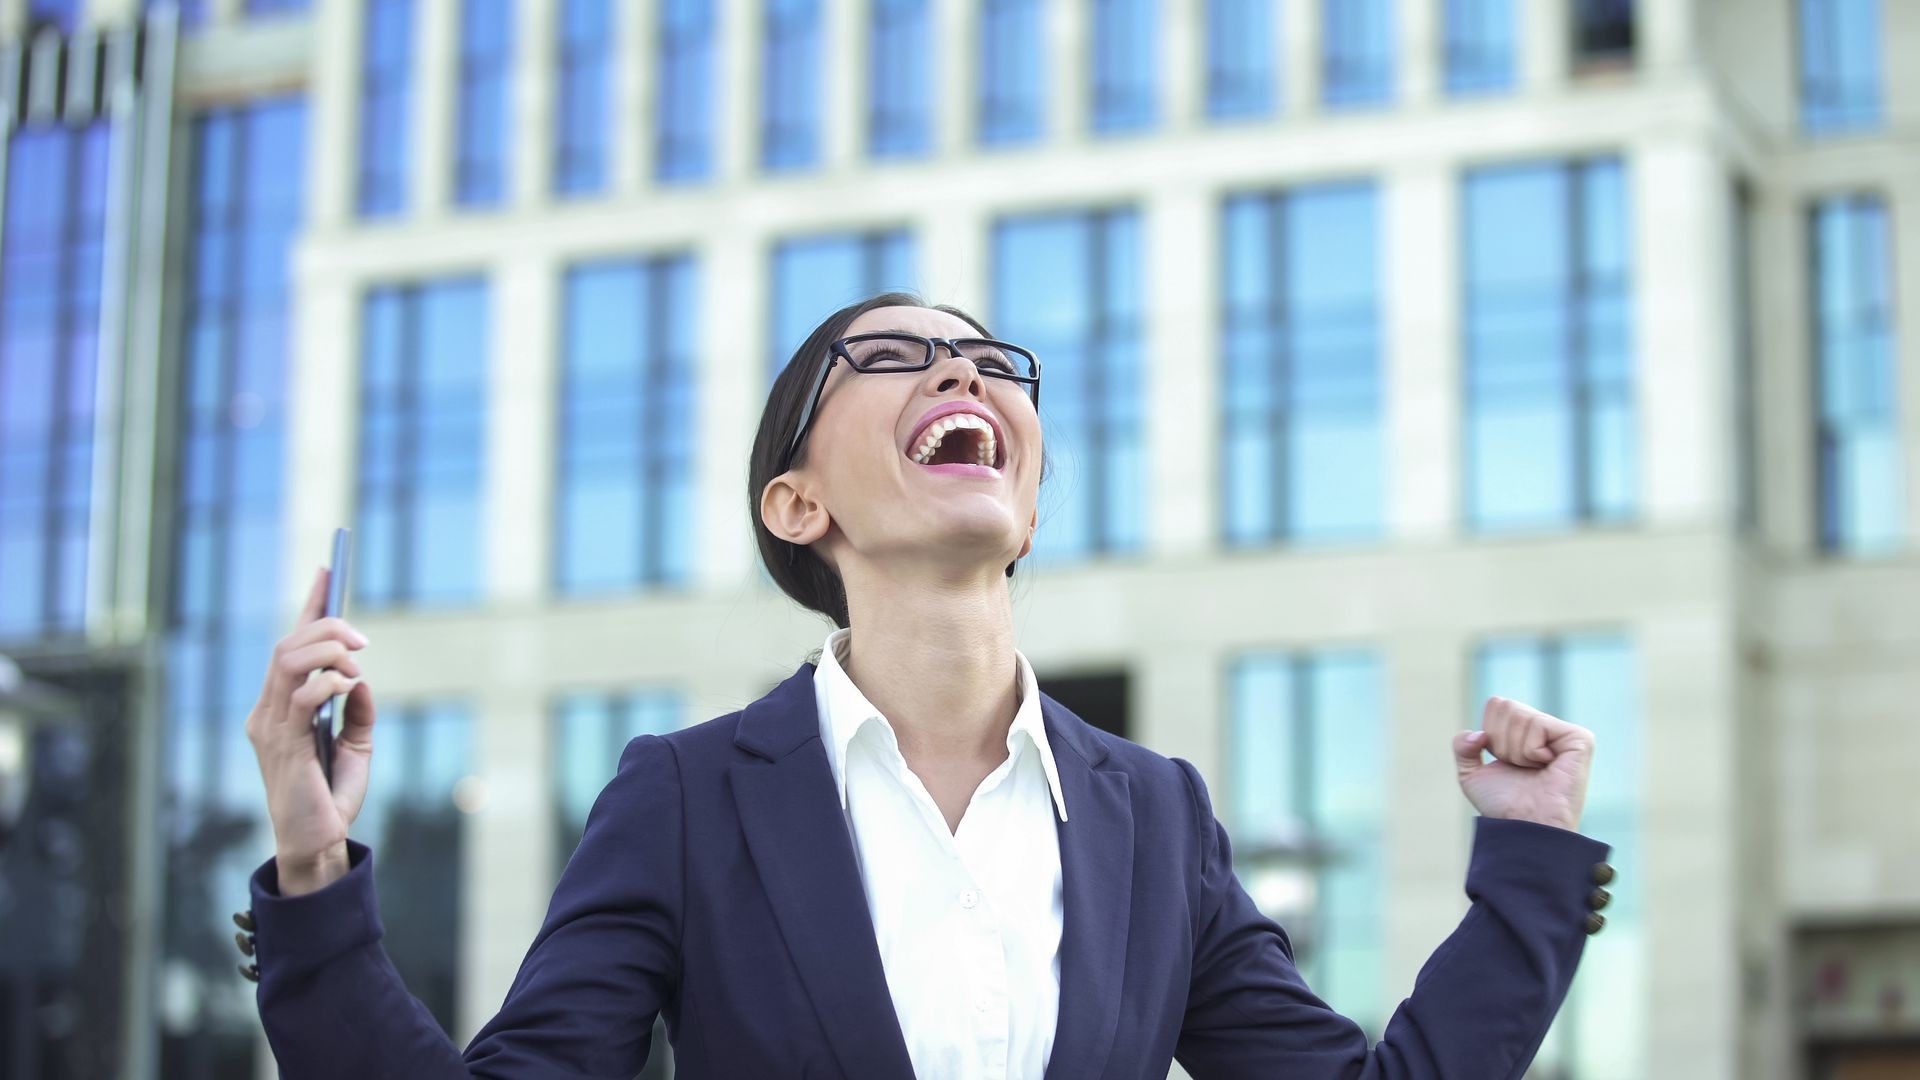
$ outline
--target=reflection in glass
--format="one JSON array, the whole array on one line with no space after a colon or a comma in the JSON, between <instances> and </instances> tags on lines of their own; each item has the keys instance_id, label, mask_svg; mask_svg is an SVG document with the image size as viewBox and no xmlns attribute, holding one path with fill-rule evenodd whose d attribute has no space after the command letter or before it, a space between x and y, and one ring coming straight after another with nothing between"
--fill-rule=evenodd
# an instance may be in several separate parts
<instances>
[{"instance_id":1,"label":"reflection in glass","mask_svg":"<svg viewBox=\"0 0 1920 1080\"><path fill-rule=\"evenodd\" d=\"M1230 197L1223 209L1225 267L1222 456L1224 534L1228 544L1248 545L1290 540L1347 539L1377 535L1384 515L1377 194L1372 183L1346 183Z\"/></svg>"},{"instance_id":2,"label":"reflection in glass","mask_svg":"<svg viewBox=\"0 0 1920 1080\"><path fill-rule=\"evenodd\" d=\"M1228 821L1237 865L1248 866L1249 891L1258 901L1292 909L1287 928L1303 978L1320 997L1378 1038L1391 1005L1382 982L1384 911L1385 708L1378 659L1367 651L1342 650L1292 653L1251 653L1236 658L1230 667L1228 745L1231 773ZM1296 867L1292 888L1265 888L1263 878L1285 883L1287 877L1260 864Z\"/></svg>"},{"instance_id":3,"label":"reflection in glass","mask_svg":"<svg viewBox=\"0 0 1920 1080\"><path fill-rule=\"evenodd\" d=\"M1901 546L1904 531L1903 492L1891 237L1886 203L1878 195L1847 195L1820 200L1812 210L1813 314L1816 351L1819 541L1825 550L1858 554L1889 550Z\"/></svg>"},{"instance_id":4,"label":"reflection in glass","mask_svg":"<svg viewBox=\"0 0 1920 1080\"><path fill-rule=\"evenodd\" d=\"M1043 488L1033 555L1043 559L1068 559L1138 550L1143 540L1145 467L1141 375L1143 258L1139 215L1133 209L1114 209L1013 215L999 220L993 233L993 333L997 339L1017 342L1035 353L1046 372L1042 417L1054 478Z\"/></svg>"},{"instance_id":5,"label":"reflection in glass","mask_svg":"<svg viewBox=\"0 0 1920 1080\"><path fill-rule=\"evenodd\" d=\"M480 522L488 371L486 284L480 279L452 279L424 284L380 287L368 294L363 310L361 425L354 569L356 601L364 607L461 603L479 598L484 535Z\"/></svg>"},{"instance_id":6,"label":"reflection in glass","mask_svg":"<svg viewBox=\"0 0 1920 1080\"><path fill-rule=\"evenodd\" d=\"M1536 529L1628 520L1636 510L1639 465L1630 313L1631 289L1625 171L1616 159L1489 167L1471 171L1465 181L1467 468L1466 513L1470 525L1485 531ZM1514 220L1532 223L1527 229L1512 228Z\"/></svg>"},{"instance_id":7,"label":"reflection in glass","mask_svg":"<svg viewBox=\"0 0 1920 1080\"><path fill-rule=\"evenodd\" d=\"M56 125L24 127L7 138L4 218L0 222L0 640L75 635L83 630L90 520L103 249L111 127L103 121L79 128Z\"/></svg>"},{"instance_id":8,"label":"reflection in glass","mask_svg":"<svg viewBox=\"0 0 1920 1080\"><path fill-rule=\"evenodd\" d=\"M558 424L559 482L556 495L555 586L566 594L630 590L640 586L681 583L689 577L692 559L695 403L693 399L697 302L691 255L589 262L570 269L565 282L565 322Z\"/></svg>"},{"instance_id":9,"label":"reflection in glass","mask_svg":"<svg viewBox=\"0 0 1920 1080\"><path fill-rule=\"evenodd\" d=\"M1468 726L1480 728L1479 706L1490 694L1510 698L1592 730L1600 757L1591 775L1579 831L1611 845L1610 861L1617 869L1603 931L1587 939L1577 978L1535 1060L1533 1075L1596 1080L1649 1075L1646 1060L1648 981L1643 893L1641 740L1642 710L1635 653L1631 643L1617 634L1581 634L1498 637L1484 642L1477 655L1475 709Z\"/></svg>"}]
</instances>

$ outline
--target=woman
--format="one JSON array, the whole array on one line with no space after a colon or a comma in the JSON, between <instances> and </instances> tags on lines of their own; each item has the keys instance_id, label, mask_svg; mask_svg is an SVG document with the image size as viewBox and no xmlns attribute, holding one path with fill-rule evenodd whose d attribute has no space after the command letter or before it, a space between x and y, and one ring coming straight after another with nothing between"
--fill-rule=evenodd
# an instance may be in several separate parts
<instances>
[{"instance_id":1,"label":"woman","mask_svg":"<svg viewBox=\"0 0 1920 1080\"><path fill-rule=\"evenodd\" d=\"M1315 996L1297 973L1287 933L1259 912L1234 877L1227 840L1196 769L1095 729L1043 694L1014 642L1008 579L1031 546L1042 463L1038 363L958 310L892 292L837 311L812 333L775 383L753 447L749 493L761 555L776 583L836 624L819 657L745 709L672 734L634 738L598 801L502 1008L461 1053L405 988L381 947L370 849L346 836L366 790L376 708L352 654L367 642L340 619L319 619L324 570L295 629L281 642L248 726L264 775L278 852L253 874L247 940L265 1028L285 1077L632 1077L645 1059L656 1014L664 1015L682 1078L849 1077L1162 1078L1175 1058L1195 1077L1519 1077L1539 1045L1606 899L1607 846L1576 832L1594 740L1588 731L1509 701L1489 701L1482 731L1457 734L1452 748L1464 792L1480 813L1466 886L1473 907L1425 966L1377 1045ZM307 721L328 694L349 693L331 792L320 774Z\"/></svg>"}]
</instances>

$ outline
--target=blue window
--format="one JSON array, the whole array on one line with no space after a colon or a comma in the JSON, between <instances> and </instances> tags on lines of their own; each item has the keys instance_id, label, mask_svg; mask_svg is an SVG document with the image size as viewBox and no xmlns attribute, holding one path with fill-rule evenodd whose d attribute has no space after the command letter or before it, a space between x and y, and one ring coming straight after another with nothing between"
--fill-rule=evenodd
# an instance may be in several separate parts
<instances>
[{"instance_id":1,"label":"blue window","mask_svg":"<svg viewBox=\"0 0 1920 1080\"><path fill-rule=\"evenodd\" d=\"M207 0L142 0L141 5L143 11L150 14L163 7L172 6L178 11L179 25L183 30L191 30L205 25L208 16Z\"/></svg>"},{"instance_id":2,"label":"blue window","mask_svg":"<svg viewBox=\"0 0 1920 1080\"><path fill-rule=\"evenodd\" d=\"M311 7L311 0L246 0L246 10L249 15L272 15L305 12Z\"/></svg>"},{"instance_id":3,"label":"blue window","mask_svg":"<svg viewBox=\"0 0 1920 1080\"><path fill-rule=\"evenodd\" d=\"M173 503L173 569L167 603L164 815L168 862L164 962L189 967L209 981L231 970L214 946L231 939L232 926L222 912L205 910L204 895L246 878L269 837L259 793L259 766L249 746L232 738L234 718L250 709L275 640L286 631L282 559L291 247L301 225L307 107L294 97L267 99L205 112L192 121L190 194ZM249 1015L212 994L202 999L200 1023L166 1032L167 1054L209 1061L229 1051L250 1054Z\"/></svg>"},{"instance_id":4,"label":"blue window","mask_svg":"<svg viewBox=\"0 0 1920 1080\"><path fill-rule=\"evenodd\" d=\"M367 797L352 831L375 852L375 887L379 895L397 902L381 904L380 915L389 936L381 944L408 988L425 1005L446 1032L456 1032L464 967L461 961L462 906L467 813L478 805L480 779L472 775L472 720L469 705L455 700L381 705L378 720L379 760L372 772Z\"/></svg>"},{"instance_id":5,"label":"blue window","mask_svg":"<svg viewBox=\"0 0 1920 1080\"><path fill-rule=\"evenodd\" d=\"M1221 119L1269 116L1277 109L1275 58L1277 6L1269 0L1208 0L1206 7L1206 112L1210 118Z\"/></svg>"},{"instance_id":6,"label":"blue window","mask_svg":"<svg viewBox=\"0 0 1920 1080\"><path fill-rule=\"evenodd\" d=\"M36 126L17 131L9 138L3 230L0 234L0 639L78 634L84 628L95 428L94 397L99 364L97 334L100 315L110 127L98 122L90 127Z\"/></svg>"},{"instance_id":7,"label":"blue window","mask_svg":"<svg viewBox=\"0 0 1920 1080\"><path fill-rule=\"evenodd\" d=\"M682 726L683 706L676 692L658 687L622 692L586 692L567 694L556 701L553 713L553 791L555 802L555 852L559 867L564 867L582 838L596 799L615 774L627 744L639 735L666 735Z\"/></svg>"},{"instance_id":8,"label":"blue window","mask_svg":"<svg viewBox=\"0 0 1920 1080\"><path fill-rule=\"evenodd\" d=\"M1641 707L1635 651L1629 641L1612 633L1501 637L1486 641L1476 656L1476 696L1468 726L1480 728L1482 704L1489 695L1508 697L1593 731L1601 765L1592 771L1579 830L1613 846L1609 861L1619 868L1606 912L1607 929L1587 940L1578 978L1535 1058L1534 1068L1550 1076L1616 1077L1649 1075L1644 1049L1648 1042L1646 933L1644 921L1641 755Z\"/></svg>"},{"instance_id":9,"label":"blue window","mask_svg":"<svg viewBox=\"0 0 1920 1080\"><path fill-rule=\"evenodd\" d=\"M871 154L876 157L904 157L924 154L932 147L932 93L931 14L929 0L872 0L868 75L868 135Z\"/></svg>"},{"instance_id":10,"label":"blue window","mask_svg":"<svg viewBox=\"0 0 1920 1080\"><path fill-rule=\"evenodd\" d=\"M1456 95L1484 94L1511 90L1516 82L1516 12L1513 0L1446 0L1444 12L1445 78L1447 91Z\"/></svg>"},{"instance_id":11,"label":"blue window","mask_svg":"<svg viewBox=\"0 0 1920 1080\"><path fill-rule=\"evenodd\" d=\"M64 31L72 31L76 25L81 5L81 0L29 0L27 7L29 25L40 23L50 23Z\"/></svg>"},{"instance_id":12,"label":"blue window","mask_svg":"<svg viewBox=\"0 0 1920 1080\"><path fill-rule=\"evenodd\" d=\"M560 592L578 594L684 582L692 561L694 376L697 328L694 265L688 255L587 263L569 270L566 281L566 322L558 429L561 434L555 576Z\"/></svg>"},{"instance_id":13,"label":"blue window","mask_svg":"<svg viewBox=\"0 0 1920 1080\"><path fill-rule=\"evenodd\" d=\"M820 155L820 127L823 61L821 0L765 0L764 11L760 149L762 166L769 171L803 170L818 163Z\"/></svg>"},{"instance_id":14,"label":"blue window","mask_svg":"<svg viewBox=\"0 0 1920 1080\"><path fill-rule=\"evenodd\" d=\"M1874 195L1847 195L1821 200L1812 210L1814 307L1818 406L1816 425L1819 487L1819 540L1825 550L1858 554L1900 547L1905 519L1899 428L1898 361L1889 216L1885 201Z\"/></svg>"},{"instance_id":15,"label":"blue window","mask_svg":"<svg viewBox=\"0 0 1920 1080\"><path fill-rule=\"evenodd\" d=\"M658 19L657 104L655 122L655 175L662 182L685 182L707 178L712 172L713 119L713 62L715 26L712 0L659 0Z\"/></svg>"},{"instance_id":16,"label":"blue window","mask_svg":"<svg viewBox=\"0 0 1920 1080\"><path fill-rule=\"evenodd\" d=\"M366 0L359 110L359 171L357 181L357 207L363 218L398 216L408 204L412 99L411 82L414 23L414 0Z\"/></svg>"},{"instance_id":17,"label":"blue window","mask_svg":"<svg viewBox=\"0 0 1920 1080\"><path fill-rule=\"evenodd\" d=\"M1800 117L1804 131L1816 135L1879 129L1883 122L1880 0L1799 0Z\"/></svg>"},{"instance_id":18,"label":"blue window","mask_svg":"<svg viewBox=\"0 0 1920 1080\"><path fill-rule=\"evenodd\" d=\"M1394 17L1395 0L1322 0L1322 102L1330 108L1362 108L1387 105L1395 94L1396 51Z\"/></svg>"},{"instance_id":19,"label":"blue window","mask_svg":"<svg viewBox=\"0 0 1920 1080\"><path fill-rule=\"evenodd\" d=\"M1158 0L1093 0L1090 119L1093 132L1107 134L1141 131L1156 121Z\"/></svg>"},{"instance_id":20,"label":"blue window","mask_svg":"<svg viewBox=\"0 0 1920 1080\"><path fill-rule=\"evenodd\" d=\"M1238 196L1226 202L1223 215L1225 266L1223 417L1223 522L1226 541L1234 545L1363 537L1378 534L1384 514L1377 199L1373 184L1356 183Z\"/></svg>"},{"instance_id":21,"label":"blue window","mask_svg":"<svg viewBox=\"0 0 1920 1080\"><path fill-rule=\"evenodd\" d=\"M576 196L601 192L607 184L614 32L610 0L563 0L559 13L559 47L554 127L556 141L553 176L554 190L561 195Z\"/></svg>"},{"instance_id":22,"label":"blue window","mask_svg":"<svg viewBox=\"0 0 1920 1080\"><path fill-rule=\"evenodd\" d=\"M1006 145L1036 141L1046 128L1046 65L1044 8L1039 0L984 0L980 16L977 138L983 145Z\"/></svg>"},{"instance_id":23,"label":"blue window","mask_svg":"<svg viewBox=\"0 0 1920 1080\"><path fill-rule=\"evenodd\" d=\"M1576 66L1583 67L1615 66L1632 60L1635 46L1635 0L1577 0L1574 10L1574 49Z\"/></svg>"},{"instance_id":24,"label":"blue window","mask_svg":"<svg viewBox=\"0 0 1920 1080\"><path fill-rule=\"evenodd\" d=\"M476 278L380 288L368 295L364 310L358 520L354 569L357 575L355 594L362 607L456 604L476 599L481 593L483 556L481 510L488 359L486 285Z\"/></svg>"},{"instance_id":25,"label":"blue window","mask_svg":"<svg viewBox=\"0 0 1920 1080\"><path fill-rule=\"evenodd\" d=\"M773 253L771 295L772 309L769 378L771 384L805 338L825 317L841 307L882 291L915 289L913 246L910 234L902 229L849 233L830 233L788 239L778 243Z\"/></svg>"},{"instance_id":26,"label":"blue window","mask_svg":"<svg viewBox=\"0 0 1920 1080\"><path fill-rule=\"evenodd\" d=\"M1250 653L1236 658L1229 670L1228 719L1229 797L1225 802L1235 864L1253 897L1269 915L1297 932L1297 963L1313 991L1378 1038L1391 1002L1383 982L1385 788L1391 783L1385 764L1389 758L1380 663L1371 652L1360 650Z\"/></svg>"},{"instance_id":27,"label":"blue window","mask_svg":"<svg viewBox=\"0 0 1920 1080\"><path fill-rule=\"evenodd\" d=\"M1079 212L1048 212L1007 217L997 223L992 244L994 335L1032 349L1043 363L1043 423L1059 479L1047 485L1056 502L1042 501L1034 555L1045 559L1065 559L1138 550L1143 543L1145 473L1142 413L1143 256L1139 215L1128 208Z\"/></svg>"},{"instance_id":28,"label":"blue window","mask_svg":"<svg viewBox=\"0 0 1920 1080\"><path fill-rule=\"evenodd\" d=\"M1630 323L1629 222L1623 168L1616 159L1485 168L1469 173L1465 184L1467 440L1467 520L1482 530L1552 528L1578 523L1624 521L1636 511L1638 462Z\"/></svg>"},{"instance_id":29,"label":"blue window","mask_svg":"<svg viewBox=\"0 0 1920 1080\"><path fill-rule=\"evenodd\" d=\"M462 0L459 54L458 124L454 184L457 204L472 207L495 206L505 200L509 171L509 93L512 69L513 10L511 0Z\"/></svg>"}]
</instances>

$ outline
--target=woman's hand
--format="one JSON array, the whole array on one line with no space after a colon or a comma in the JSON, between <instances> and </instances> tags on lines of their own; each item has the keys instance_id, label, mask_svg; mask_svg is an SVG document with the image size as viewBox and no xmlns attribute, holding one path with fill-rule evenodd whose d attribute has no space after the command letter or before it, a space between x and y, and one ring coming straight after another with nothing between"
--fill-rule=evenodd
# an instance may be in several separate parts
<instances>
[{"instance_id":1,"label":"woman's hand","mask_svg":"<svg viewBox=\"0 0 1920 1080\"><path fill-rule=\"evenodd\" d=\"M1484 707L1481 731L1463 731L1452 738L1457 776L1464 794L1480 814L1488 817L1526 820L1576 831L1584 802L1595 742L1592 731L1505 698L1491 697ZM1482 752L1490 752L1496 760L1483 762Z\"/></svg>"},{"instance_id":2,"label":"woman's hand","mask_svg":"<svg viewBox=\"0 0 1920 1080\"><path fill-rule=\"evenodd\" d=\"M358 814L367 791L375 709L370 686L360 678L360 667L350 652L366 646L367 640L341 618L322 618L330 571L320 568L294 629L276 644L260 696L247 719L246 732L260 762L276 844L276 859L281 895L291 896L313 891L344 875L348 868L346 845L348 827ZM347 692L343 726L335 740L331 789L321 768L311 726L315 712L328 697Z\"/></svg>"}]
</instances>

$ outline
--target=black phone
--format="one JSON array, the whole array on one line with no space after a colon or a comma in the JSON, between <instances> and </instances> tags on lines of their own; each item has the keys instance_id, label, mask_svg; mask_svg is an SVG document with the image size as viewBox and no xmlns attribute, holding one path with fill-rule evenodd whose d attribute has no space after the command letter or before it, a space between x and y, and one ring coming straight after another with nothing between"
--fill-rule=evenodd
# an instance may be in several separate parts
<instances>
[{"instance_id":1,"label":"black phone","mask_svg":"<svg viewBox=\"0 0 1920 1080\"><path fill-rule=\"evenodd\" d=\"M340 526L334 533L326 599L323 617L336 617L344 614L347 596L351 547L351 530ZM312 724L316 750L323 775L331 788L335 717L343 711L334 706L339 696L331 696L316 711Z\"/></svg>"}]
</instances>

